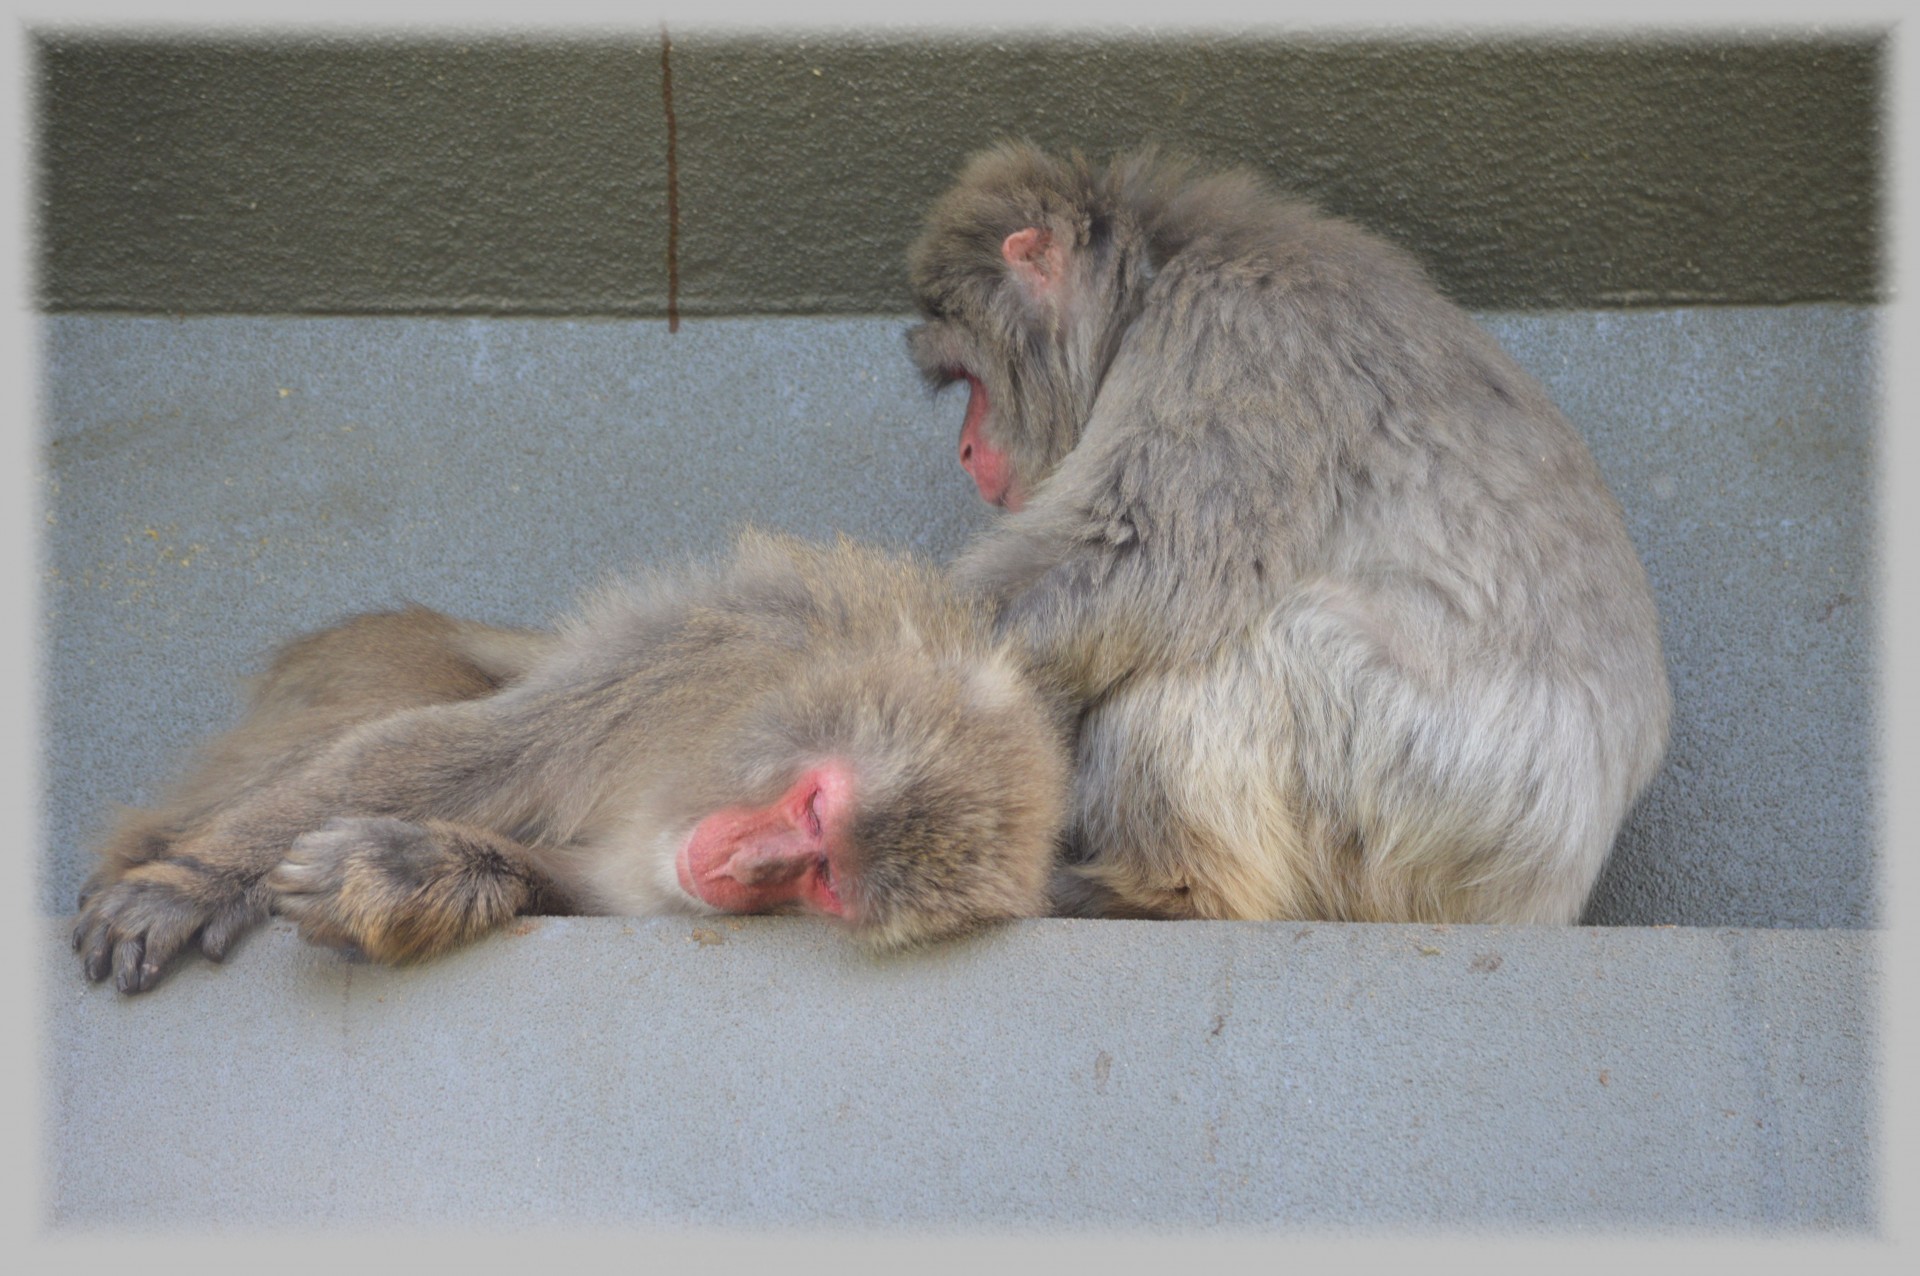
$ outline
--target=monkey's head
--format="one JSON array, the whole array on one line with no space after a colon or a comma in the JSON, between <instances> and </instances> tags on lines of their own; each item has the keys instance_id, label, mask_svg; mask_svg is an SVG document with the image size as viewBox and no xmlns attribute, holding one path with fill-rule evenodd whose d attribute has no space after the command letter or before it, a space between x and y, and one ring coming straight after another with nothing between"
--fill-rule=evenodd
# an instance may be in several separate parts
<instances>
[{"instance_id":1,"label":"monkey's head","mask_svg":"<svg viewBox=\"0 0 1920 1276\"><path fill-rule=\"evenodd\" d=\"M794 655L745 702L700 770L676 785L694 811L704 811L673 865L681 888L700 903L725 912L811 912L839 918L876 946L897 947L955 934L994 920L1044 914L1047 881L1065 816L1069 771L1066 742L1010 650L992 639L990 616L978 601L961 597L930 567L889 559L846 542L820 554L778 538L744 538L730 587L738 597L751 593L758 561L788 586L778 643Z\"/></svg>"},{"instance_id":2,"label":"monkey's head","mask_svg":"<svg viewBox=\"0 0 1920 1276\"><path fill-rule=\"evenodd\" d=\"M1076 445L1106 368L1150 278L1146 254L1150 238L1139 219L1152 205L1137 198L1141 168L1165 167L1148 154L1098 173L1078 154L1059 160L1026 145L1007 143L972 157L956 185L936 202L909 257L911 283L924 321L907 334L909 352L932 389L964 381L970 395L959 443L959 458L987 501L1016 512Z\"/></svg>"},{"instance_id":3,"label":"monkey's head","mask_svg":"<svg viewBox=\"0 0 1920 1276\"><path fill-rule=\"evenodd\" d=\"M1065 813L1067 755L1035 696L1006 658L988 660L876 659L813 671L767 697L744 717L733 751L737 791L747 796L702 818L680 851L675 866L681 888L723 913L808 912L839 918L877 947L900 947L963 932L990 921L1045 913L1047 878Z\"/></svg>"}]
</instances>

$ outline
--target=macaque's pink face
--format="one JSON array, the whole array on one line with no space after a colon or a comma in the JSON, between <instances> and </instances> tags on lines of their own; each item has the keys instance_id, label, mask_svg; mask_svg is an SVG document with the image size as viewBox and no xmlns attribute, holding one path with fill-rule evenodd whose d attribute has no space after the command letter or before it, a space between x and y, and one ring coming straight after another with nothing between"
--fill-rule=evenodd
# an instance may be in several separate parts
<instances>
[{"instance_id":1,"label":"macaque's pink face","mask_svg":"<svg viewBox=\"0 0 1920 1276\"><path fill-rule=\"evenodd\" d=\"M836 762L822 762L807 771L768 807L730 807L701 819L678 854L675 868L682 889L712 907L725 913L759 913L794 904L813 912L853 921L851 905L840 892L849 870L848 843L854 816L854 777L850 767Z\"/></svg>"},{"instance_id":2,"label":"macaque's pink face","mask_svg":"<svg viewBox=\"0 0 1920 1276\"><path fill-rule=\"evenodd\" d=\"M959 440L959 458L962 466L974 480L983 500L1016 513L1025 503L1025 493L1006 454L989 443L984 431L991 410L988 391L978 377L964 369L957 369L957 379L965 379L969 392L968 405Z\"/></svg>"}]
</instances>

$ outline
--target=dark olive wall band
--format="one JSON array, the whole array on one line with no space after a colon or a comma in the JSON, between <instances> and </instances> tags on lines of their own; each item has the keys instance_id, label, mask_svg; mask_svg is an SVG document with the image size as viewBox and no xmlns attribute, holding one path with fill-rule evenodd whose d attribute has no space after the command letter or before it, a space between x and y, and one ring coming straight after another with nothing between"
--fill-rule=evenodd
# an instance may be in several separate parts
<instances>
[{"instance_id":1,"label":"dark olive wall band","mask_svg":"<svg viewBox=\"0 0 1920 1276\"><path fill-rule=\"evenodd\" d=\"M1885 33L1730 38L1565 40L987 39L671 33L670 59L657 28L620 38L330 39L116 36L43 29L35 33L38 296L45 309L194 313L463 313L657 315L902 312L909 308L902 257L922 211L969 151L1006 135L1103 156L1149 138L1247 166L1416 250L1449 294L1475 308L1529 308L1880 300Z\"/></svg>"}]
</instances>

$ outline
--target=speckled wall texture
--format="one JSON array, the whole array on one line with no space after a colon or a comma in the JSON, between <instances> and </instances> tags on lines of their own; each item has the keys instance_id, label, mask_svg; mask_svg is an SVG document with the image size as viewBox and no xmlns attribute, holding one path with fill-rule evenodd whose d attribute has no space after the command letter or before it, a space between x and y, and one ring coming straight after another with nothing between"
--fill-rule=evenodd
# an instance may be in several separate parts
<instances>
[{"instance_id":1,"label":"speckled wall texture","mask_svg":"<svg viewBox=\"0 0 1920 1276\"><path fill-rule=\"evenodd\" d=\"M1451 295L1473 307L1546 308L1878 300L1884 34L1592 41L1006 38L673 34L637 27L629 38L405 40L117 36L43 30L37 36L39 295L45 309L207 313L466 313L658 315L672 303L681 314L900 313L908 307L902 256L921 211L971 149L1010 134L1099 156L1150 138L1258 170L1416 250ZM669 216L669 131L679 216Z\"/></svg>"}]
</instances>

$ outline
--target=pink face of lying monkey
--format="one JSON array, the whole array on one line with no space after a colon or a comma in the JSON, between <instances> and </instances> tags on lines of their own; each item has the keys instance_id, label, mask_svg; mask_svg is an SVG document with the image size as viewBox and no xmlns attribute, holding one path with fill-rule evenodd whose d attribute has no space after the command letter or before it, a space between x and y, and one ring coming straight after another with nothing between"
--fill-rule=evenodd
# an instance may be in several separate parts
<instances>
[{"instance_id":1,"label":"pink face of lying monkey","mask_svg":"<svg viewBox=\"0 0 1920 1276\"><path fill-rule=\"evenodd\" d=\"M679 852L675 864L679 884L690 896L725 913L759 913L791 905L845 920L855 920L838 884L850 878L851 865L847 863L854 806L854 775L846 764L828 761L812 767L772 803L764 807L734 807L715 812L700 820Z\"/></svg>"}]
</instances>

